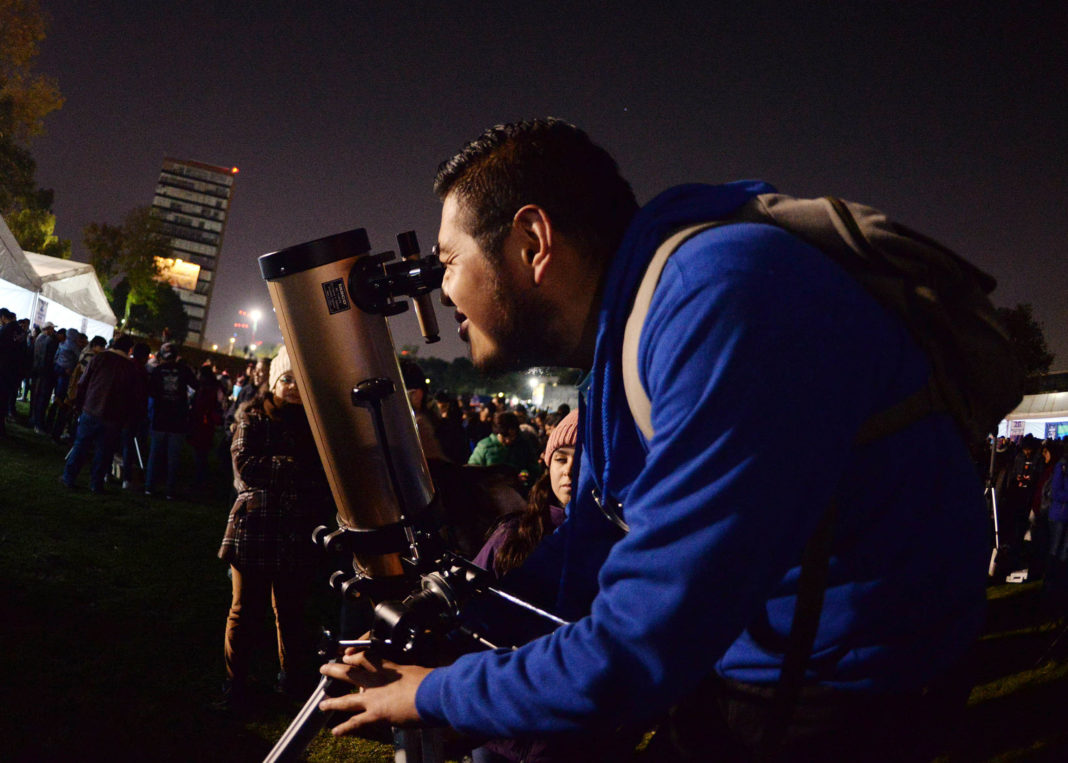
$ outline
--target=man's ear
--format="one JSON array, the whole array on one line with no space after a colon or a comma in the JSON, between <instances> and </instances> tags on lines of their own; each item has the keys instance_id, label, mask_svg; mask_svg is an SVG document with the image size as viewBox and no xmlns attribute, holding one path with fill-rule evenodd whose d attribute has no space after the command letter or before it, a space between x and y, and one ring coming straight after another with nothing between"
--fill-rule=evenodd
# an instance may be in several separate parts
<instances>
[{"instance_id":1,"label":"man's ear","mask_svg":"<svg viewBox=\"0 0 1068 763\"><path fill-rule=\"evenodd\" d=\"M513 221L513 230L519 234L522 247L521 254L524 265L531 269L535 286L541 284L552 261L554 230L548 214L543 208L536 205L526 205L516 212Z\"/></svg>"}]
</instances>

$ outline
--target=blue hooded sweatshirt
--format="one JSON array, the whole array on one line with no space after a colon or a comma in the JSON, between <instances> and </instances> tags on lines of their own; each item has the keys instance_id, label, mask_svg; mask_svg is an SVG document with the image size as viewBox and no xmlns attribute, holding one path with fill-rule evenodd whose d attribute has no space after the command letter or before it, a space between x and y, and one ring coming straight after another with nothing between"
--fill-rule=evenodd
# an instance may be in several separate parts
<instances>
[{"instance_id":1,"label":"blue hooded sweatshirt","mask_svg":"<svg viewBox=\"0 0 1068 763\"><path fill-rule=\"evenodd\" d=\"M776 227L746 223L717 227L692 238L677 250L664 269L642 330L638 353L639 376L652 403L653 438L647 442L636 428L623 391L619 352L633 295L657 246L674 231L689 224L725 218L755 195L775 190L761 182L742 182L719 186L680 186L663 193L638 213L606 275L594 363L580 417L583 422L581 471L567 521L544 545L562 562L556 612L575 621L514 651L474 653L428 675L417 692L417 708L423 720L497 738L602 729L655 720L714 672L734 680L774 685L792 622L801 553L833 496L839 505L825 601L807 678L814 683L867 694L913 691L959 660L980 629L984 608L986 524L979 482L955 423L946 415L931 415L873 443L853 444L863 422L924 385L929 364L904 327L824 254ZM625 536L601 515L593 494L621 507L630 530Z\"/></svg>"}]
</instances>

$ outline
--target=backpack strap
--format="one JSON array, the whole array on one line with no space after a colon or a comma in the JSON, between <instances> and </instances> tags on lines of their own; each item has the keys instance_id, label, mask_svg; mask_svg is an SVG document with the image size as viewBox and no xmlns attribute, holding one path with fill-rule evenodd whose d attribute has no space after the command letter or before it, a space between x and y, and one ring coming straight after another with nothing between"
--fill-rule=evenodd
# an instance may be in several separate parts
<instances>
[{"instance_id":1,"label":"backpack strap","mask_svg":"<svg viewBox=\"0 0 1068 763\"><path fill-rule=\"evenodd\" d=\"M803 552L794 616L780 675L761 736L757 754L760 760L773 760L780 750L802 688L806 669L818 628L826 585L834 526L837 515L837 499L832 499L820 518L817 528L807 543ZM631 312L626 323L622 352L622 372L626 397L635 423L648 441L655 435L651 420L651 402L641 382L638 366L638 346L642 329L656 288L668 259L680 246L695 235L724 223L712 222L687 227L667 238L656 251L639 285ZM862 429L861 437L875 439L897 428L903 414L911 417L924 408L929 397L916 395L892 409L885 421L872 422Z\"/></svg>"},{"instance_id":2,"label":"backpack strap","mask_svg":"<svg viewBox=\"0 0 1068 763\"><path fill-rule=\"evenodd\" d=\"M638 349L642 329L661 275L669 257L686 241L701 232L721 224L717 222L709 222L691 226L678 231L663 242L657 249L647 268L636 293L632 309L625 326L622 350L622 371L625 393L630 410L637 426L648 441L652 439L654 432L651 420L651 403L639 376L638 363Z\"/></svg>"}]
</instances>

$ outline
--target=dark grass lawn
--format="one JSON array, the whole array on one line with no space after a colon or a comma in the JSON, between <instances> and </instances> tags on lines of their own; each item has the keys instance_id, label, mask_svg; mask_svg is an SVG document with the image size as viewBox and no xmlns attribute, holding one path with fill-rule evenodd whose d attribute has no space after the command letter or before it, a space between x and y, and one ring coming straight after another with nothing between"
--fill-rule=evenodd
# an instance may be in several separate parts
<instances>
[{"instance_id":1,"label":"dark grass lawn","mask_svg":"<svg viewBox=\"0 0 1068 763\"><path fill-rule=\"evenodd\" d=\"M257 676L263 686L256 712L239 718L211 710L222 676L222 634L231 591L224 564L214 557L229 508L228 475L217 467L210 490L171 501L118 490L101 497L87 491L87 472L78 479L83 489L70 491L57 482L66 449L18 424L8 424L9 437L0 440L0 761L260 761L297 711L297 704L269 692L274 672L270 649L264 649ZM1060 719L1068 702L1068 634L1051 650L1057 630L1037 614L1037 584L991 587L988 632L976 650L976 686L956 749L943 760L1068 760L1068 732ZM364 740L334 740L324 733L308 748L309 761L392 761L392 747ZM335 619L337 604L325 586L315 609L324 625Z\"/></svg>"},{"instance_id":2,"label":"dark grass lawn","mask_svg":"<svg viewBox=\"0 0 1068 763\"><path fill-rule=\"evenodd\" d=\"M222 638L230 597L226 565L215 557L229 508L229 479L216 465L211 489L169 501L111 487L109 496L89 493L87 468L77 480L82 489L70 491L57 482L67 448L9 421L7 440L0 440L0 761L260 761L283 731L299 705L271 692L275 666L269 644L261 652L259 710L241 719L211 710L223 677ZM335 740L324 733L310 748L310 760L392 760L392 747L362 740ZM325 625L335 618L337 603L325 587L316 608Z\"/></svg>"}]
</instances>

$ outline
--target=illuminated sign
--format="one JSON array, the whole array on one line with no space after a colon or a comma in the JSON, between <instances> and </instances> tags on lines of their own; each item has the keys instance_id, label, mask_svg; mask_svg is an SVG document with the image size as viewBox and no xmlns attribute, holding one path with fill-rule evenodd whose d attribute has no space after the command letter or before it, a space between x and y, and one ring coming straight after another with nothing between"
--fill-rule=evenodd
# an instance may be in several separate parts
<instances>
[{"instance_id":1,"label":"illuminated sign","mask_svg":"<svg viewBox=\"0 0 1068 763\"><path fill-rule=\"evenodd\" d=\"M157 273L157 280L163 281L174 287L185 289L192 291L196 289L200 269L199 265L176 258L162 258L156 257Z\"/></svg>"}]
</instances>

